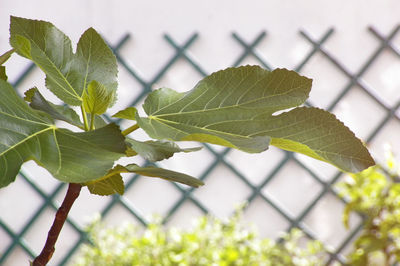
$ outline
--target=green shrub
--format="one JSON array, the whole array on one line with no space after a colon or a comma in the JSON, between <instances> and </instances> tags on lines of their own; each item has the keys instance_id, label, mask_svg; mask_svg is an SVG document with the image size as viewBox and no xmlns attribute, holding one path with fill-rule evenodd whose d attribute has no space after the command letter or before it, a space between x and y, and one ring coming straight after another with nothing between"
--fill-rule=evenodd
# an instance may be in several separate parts
<instances>
[{"instance_id":1,"label":"green shrub","mask_svg":"<svg viewBox=\"0 0 400 266\"><path fill-rule=\"evenodd\" d=\"M322 265L327 256L320 241L306 240L302 232L298 229L294 229L283 237L282 243L278 243L270 239L260 239L254 229L250 230L246 229L240 221L240 214L236 214L227 221L205 216L198 219L193 229L186 231L173 228L166 231L159 222L150 224L144 231L131 224L119 227L105 228L100 223L95 223L90 227L89 232L93 245L86 245L82 248L80 257L76 260L75 265L94 265L98 266L105 265L191 265L217 265L221 266L230 265Z\"/></svg>"},{"instance_id":2,"label":"green shrub","mask_svg":"<svg viewBox=\"0 0 400 266\"><path fill-rule=\"evenodd\" d=\"M348 201L343 216L343 221L346 227L348 227L350 213L357 212L365 217L365 221L360 236L353 242L353 251L348 255L349 265L391 265L396 262L400 261L400 187L399 178L400 168L396 163L392 154L388 151L387 162L387 166L374 166L358 174L353 174L346 180L338 185L340 191L340 195Z\"/></svg>"},{"instance_id":3,"label":"green shrub","mask_svg":"<svg viewBox=\"0 0 400 266\"><path fill-rule=\"evenodd\" d=\"M298 229L293 229L290 233L283 236L283 241L278 243L270 239L260 239L255 230L246 229L240 221L239 212L227 221L205 216L197 220L196 225L191 231L185 231L174 228L165 230L159 222L150 224L144 231L132 225L110 228L105 228L97 221L88 229L93 245L85 245L81 250L81 255L76 261L76 265L209 265L303 265L307 266L316 265L324 265L328 254L320 241L310 240L303 241L305 235ZM347 256L347 265L362 266L381 266L392 265L400 260L400 166L396 163L392 154L388 152L386 166L377 165L357 174L347 176L345 180L337 185L340 194L347 202L343 215L343 222L345 227L349 228L349 218L351 213L360 213L364 218L363 228L353 243L353 249Z\"/></svg>"}]
</instances>

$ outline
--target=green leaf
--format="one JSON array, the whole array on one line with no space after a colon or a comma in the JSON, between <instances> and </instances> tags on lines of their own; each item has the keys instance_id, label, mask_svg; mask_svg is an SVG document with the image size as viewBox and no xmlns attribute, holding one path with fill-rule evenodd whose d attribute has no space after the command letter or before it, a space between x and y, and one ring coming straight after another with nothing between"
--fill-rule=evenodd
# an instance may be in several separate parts
<instances>
[{"instance_id":1,"label":"green leaf","mask_svg":"<svg viewBox=\"0 0 400 266\"><path fill-rule=\"evenodd\" d=\"M54 119L61 120L83 129L83 124L80 119L77 113L72 109L67 106L63 105L56 105L46 100L36 87L34 87L25 92L25 96L24 100L30 103L29 106L36 110L42 111L50 115Z\"/></svg>"},{"instance_id":2,"label":"green leaf","mask_svg":"<svg viewBox=\"0 0 400 266\"><path fill-rule=\"evenodd\" d=\"M13 182L21 166L25 161L32 160L45 168L56 178L64 182L81 183L97 179L105 175L113 165L114 161L123 156L126 148L123 137L118 126L112 124L94 131L77 133L64 129L59 129L48 119L29 107L23 99L18 96L10 84L0 80L0 188Z\"/></svg>"},{"instance_id":3,"label":"green leaf","mask_svg":"<svg viewBox=\"0 0 400 266\"><path fill-rule=\"evenodd\" d=\"M54 119L64 121L81 129L84 129L84 126L80 119L78 115L74 110L69 107L65 105L56 105L46 100L36 87L35 87L25 92L25 96L24 100L30 103L29 106L36 110L41 111L49 115ZM96 115L94 123L95 128L100 128L106 126L107 124L101 116Z\"/></svg>"},{"instance_id":4,"label":"green leaf","mask_svg":"<svg viewBox=\"0 0 400 266\"><path fill-rule=\"evenodd\" d=\"M15 51L16 50L12 49L10 50L5 53L1 55L0 56L0 66L4 64L11 56Z\"/></svg>"},{"instance_id":5,"label":"green leaf","mask_svg":"<svg viewBox=\"0 0 400 266\"><path fill-rule=\"evenodd\" d=\"M119 165L116 166L109 172L107 176L103 177L104 179L117 174L124 173L135 173L144 176L161 178L169 181L181 183L190 186L194 187L198 187L204 185L202 181L191 176L181 173L161 168L151 166L145 167L141 167L135 164L130 164L125 166Z\"/></svg>"},{"instance_id":6,"label":"green leaf","mask_svg":"<svg viewBox=\"0 0 400 266\"><path fill-rule=\"evenodd\" d=\"M327 162L347 172L358 172L376 164L364 145L347 127L332 114L321 109L315 108L299 107L285 113L272 117L263 124L256 125L256 123L244 123L244 127L252 127L254 124L254 130L259 132L255 134L266 134L272 138L271 144L277 147L287 150L301 153L319 160Z\"/></svg>"},{"instance_id":7,"label":"green leaf","mask_svg":"<svg viewBox=\"0 0 400 266\"><path fill-rule=\"evenodd\" d=\"M137 110L135 107L127 107L127 108L118 112L112 116L112 117L124 119L132 120L136 120L135 117Z\"/></svg>"},{"instance_id":8,"label":"green leaf","mask_svg":"<svg viewBox=\"0 0 400 266\"><path fill-rule=\"evenodd\" d=\"M250 136L243 133L242 121L254 120L263 115L267 117L277 111L299 105L307 99L312 80L299 76L296 72L280 69L270 72L256 66L246 66L237 68L230 68L215 73L201 80L192 90L185 93L179 93L169 89L160 89L150 94L143 105L145 112L150 116L146 118L141 118L137 115L138 124L154 139L189 140L212 143L234 148L253 153L263 151L268 148L270 140L269 136Z\"/></svg>"},{"instance_id":9,"label":"green leaf","mask_svg":"<svg viewBox=\"0 0 400 266\"><path fill-rule=\"evenodd\" d=\"M343 211L342 217L342 221L344 226L348 231L350 228L349 220L351 212L354 211L354 207L356 206L356 203L352 202L347 204L346 205Z\"/></svg>"},{"instance_id":10,"label":"green leaf","mask_svg":"<svg viewBox=\"0 0 400 266\"><path fill-rule=\"evenodd\" d=\"M266 150L269 144L291 151L302 153L312 157L332 164L345 171L358 172L374 164L373 160L361 141L355 137L353 133L331 114L320 109L314 108L295 108L288 112L278 115L273 113L303 104L308 97L311 87L311 80L286 69L277 69L271 72L256 66L244 66L219 71L203 79L191 90L185 93L179 93L169 89L162 89L152 92L147 98L143 106L148 117L144 118L136 115L139 126L155 139L166 139L178 141L189 140L212 143L234 148L253 153Z\"/></svg>"},{"instance_id":11,"label":"green leaf","mask_svg":"<svg viewBox=\"0 0 400 266\"><path fill-rule=\"evenodd\" d=\"M78 42L76 55L72 66L73 72L82 73L80 78L78 87L83 88L87 88L90 83L95 80L103 86L107 91L107 95L112 95L112 99L110 102L110 107L116 102L116 90L118 85L117 80L118 68L116 58L112 51L101 37L93 28L90 28L85 31Z\"/></svg>"},{"instance_id":12,"label":"green leaf","mask_svg":"<svg viewBox=\"0 0 400 266\"><path fill-rule=\"evenodd\" d=\"M71 43L70 39L50 23L41 21L25 19L12 16L10 24L10 44L15 49L18 54L31 60L39 67L43 70L46 75L46 86L57 96L67 104L76 105L80 105L82 92L75 85L78 73L71 73L71 64L73 57Z\"/></svg>"},{"instance_id":13,"label":"green leaf","mask_svg":"<svg viewBox=\"0 0 400 266\"><path fill-rule=\"evenodd\" d=\"M31 60L39 67L43 70L46 75L46 85L56 96L69 105L81 105L83 94L89 83L95 79L110 91L115 91L117 86L117 68L116 59L112 52L98 33L92 28L88 29L81 37L78 43L76 54L73 54L70 39L52 24L48 22L27 19L15 17L11 17L10 30L10 44L15 49L18 54Z\"/></svg>"},{"instance_id":14,"label":"green leaf","mask_svg":"<svg viewBox=\"0 0 400 266\"><path fill-rule=\"evenodd\" d=\"M168 141L151 141L141 142L127 137L126 141L130 145L132 150L150 162L154 162L163 160L169 158L175 154L173 153L182 152L192 152L197 151L201 149L201 147L197 147L191 148L181 149L176 143Z\"/></svg>"},{"instance_id":15,"label":"green leaf","mask_svg":"<svg viewBox=\"0 0 400 266\"><path fill-rule=\"evenodd\" d=\"M106 112L107 108L113 103L115 91L109 91L101 84L94 80L88 85L87 91L85 90L83 97L83 104L86 112L93 114L100 115Z\"/></svg>"},{"instance_id":16,"label":"green leaf","mask_svg":"<svg viewBox=\"0 0 400 266\"><path fill-rule=\"evenodd\" d=\"M0 80L2 80L7 81L8 79L7 75L6 74L6 70L5 66L1 66L0 64Z\"/></svg>"},{"instance_id":17,"label":"green leaf","mask_svg":"<svg viewBox=\"0 0 400 266\"><path fill-rule=\"evenodd\" d=\"M6 70L5 66L2 66L11 56L14 52L16 50L12 49L1 55L0 56L0 80L8 81L7 80L8 78L6 74Z\"/></svg>"},{"instance_id":18,"label":"green leaf","mask_svg":"<svg viewBox=\"0 0 400 266\"><path fill-rule=\"evenodd\" d=\"M106 126L108 124L101 116L97 116L96 114L95 119L94 123L95 127L96 128L100 128Z\"/></svg>"},{"instance_id":19,"label":"green leaf","mask_svg":"<svg viewBox=\"0 0 400 266\"><path fill-rule=\"evenodd\" d=\"M121 195L123 195L124 191L124 184L122 178L120 174L115 174L105 179L101 179L98 181L93 181L86 184L91 194L102 195L100 196L111 195L117 193Z\"/></svg>"}]
</instances>

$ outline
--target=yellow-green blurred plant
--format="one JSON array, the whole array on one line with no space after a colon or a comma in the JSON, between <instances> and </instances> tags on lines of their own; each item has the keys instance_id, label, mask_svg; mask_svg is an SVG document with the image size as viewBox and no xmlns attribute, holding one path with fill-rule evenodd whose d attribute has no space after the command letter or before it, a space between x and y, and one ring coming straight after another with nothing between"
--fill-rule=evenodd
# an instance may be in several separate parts
<instances>
[{"instance_id":1,"label":"yellow-green blurred plant","mask_svg":"<svg viewBox=\"0 0 400 266\"><path fill-rule=\"evenodd\" d=\"M393 154L387 151L387 159L386 166L377 165L361 172L362 173L350 175L345 181L338 184L340 194L347 202L343 217L344 226L349 227L349 216L352 212L356 212L362 215L365 219L361 233L358 238L354 241L353 250L348 256L348 264L353 265L391 265L396 262L400 261L400 190L399 165L395 162Z\"/></svg>"},{"instance_id":2,"label":"yellow-green blurred plant","mask_svg":"<svg viewBox=\"0 0 400 266\"><path fill-rule=\"evenodd\" d=\"M204 216L198 219L193 229L186 231L174 228L167 230L158 222L151 224L143 231L138 227L131 224L106 229L101 223L95 223L88 229L93 245L85 245L81 250L81 255L76 260L76 266L101 265L139 265L143 266L152 265L172 266L181 265L205 266L214 265L222 266L235 265L275 265L295 266L300 265L314 266L323 265L327 256L322 245L319 241L307 240L299 229L294 229L283 237L282 243L278 243L268 238L264 239L259 238L255 230L246 228L240 220L239 212L226 221L208 216Z\"/></svg>"}]
</instances>

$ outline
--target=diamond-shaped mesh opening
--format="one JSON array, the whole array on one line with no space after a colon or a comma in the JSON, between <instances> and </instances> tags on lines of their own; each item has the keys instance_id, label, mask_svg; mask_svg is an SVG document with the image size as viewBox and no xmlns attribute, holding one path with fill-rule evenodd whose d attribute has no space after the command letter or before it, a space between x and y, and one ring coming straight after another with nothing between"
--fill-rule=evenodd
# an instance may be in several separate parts
<instances>
[{"instance_id":1,"label":"diamond-shaped mesh opening","mask_svg":"<svg viewBox=\"0 0 400 266\"><path fill-rule=\"evenodd\" d=\"M168 209L171 208L172 204L179 198L179 194L170 182L165 181L157 178L141 177L135 183L130 189L125 192L124 197L128 198L131 203L148 219L154 214L165 216Z\"/></svg>"},{"instance_id":2,"label":"diamond-shaped mesh opening","mask_svg":"<svg viewBox=\"0 0 400 266\"><path fill-rule=\"evenodd\" d=\"M33 183L44 192L48 194L52 193L56 187L60 184L58 180L52 177L52 176L47 170L42 167L40 167L33 161L29 161L25 163L24 163L22 167L22 171L29 179L32 183Z\"/></svg>"},{"instance_id":3,"label":"diamond-shaped mesh opening","mask_svg":"<svg viewBox=\"0 0 400 266\"><path fill-rule=\"evenodd\" d=\"M227 217L231 215L234 210L235 206L244 202L247 196L251 193L251 189L241 180L234 175L230 170L230 169L222 165L218 165L208 176L205 181L207 185L206 189L203 187L198 189L193 193L198 200L204 204L211 213L220 217Z\"/></svg>"},{"instance_id":4,"label":"diamond-shaped mesh opening","mask_svg":"<svg viewBox=\"0 0 400 266\"><path fill-rule=\"evenodd\" d=\"M295 153L294 157L307 168L312 171L315 175L317 175L320 180L324 182L328 182L332 180L337 174L338 171L337 168L331 165L326 163L301 154Z\"/></svg>"},{"instance_id":5,"label":"diamond-shaped mesh opening","mask_svg":"<svg viewBox=\"0 0 400 266\"><path fill-rule=\"evenodd\" d=\"M7 234L5 230L3 230L0 226L0 240L1 238L0 245L0 254L3 254L7 248L8 248L11 243L11 239L9 235L10 234Z\"/></svg>"},{"instance_id":6,"label":"diamond-shaped mesh opening","mask_svg":"<svg viewBox=\"0 0 400 266\"><path fill-rule=\"evenodd\" d=\"M344 208L344 204L335 196L329 193L321 199L318 202L307 216L305 217L304 222L321 241L335 249L339 247L344 239L349 233L353 229L359 224L360 218L356 215L351 215L349 226L350 230L346 230L342 222L342 215Z\"/></svg>"},{"instance_id":7,"label":"diamond-shaped mesh opening","mask_svg":"<svg viewBox=\"0 0 400 266\"><path fill-rule=\"evenodd\" d=\"M168 219L167 226L179 227L185 230L193 227L193 220L205 214L195 205L195 204L189 201L185 201L173 215Z\"/></svg>"},{"instance_id":8,"label":"diamond-shaped mesh opening","mask_svg":"<svg viewBox=\"0 0 400 266\"><path fill-rule=\"evenodd\" d=\"M281 236L281 233L285 231L289 226L289 222L275 209L267 202L261 197L256 197L246 209L243 214L243 222L244 222L250 225L255 225L260 237L265 238L269 238L276 239Z\"/></svg>"},{"instance_id":9,"label":"diamond-shaped mesh opening","mask_svg":"<svg viewBox=\"0 0 400 266\"><path fill-rule=\"evenodd\" d=\"M398 47L400 46L400 35L398 34L397 34L392 38L390 43L393 45L391 46Z\"/></svg>"},{"instance_id":10,"label":"diamond-shaped mesh opening","mask_svg":"<svg viewBox=\"0 0 400 266\"><path fill-rule=\"evenodd\" d=\"M399 56L388 50L385 50L374 62L374 63L363 76L365 80L379 96L383 98L385 102L390 106L394 106L400 99L399 89L400 87L400 60L398 60Z\"/></svg>"},{"instance_id":11,"label":"diamond-shaped mesh opening","mask_svg":"<svg viewBox=\"0 0 400 266\"><path fill-rule=\"evenodd\" d=\"M139 77L144 81L149 81L156 75L159 70L159 66L164 65L166 61L171 55L173 51L167 43L163 41L162 37L154 41L153 43L144 45L140 41L135 41L134 36L129 35L128 40L121 39L119 42L111 47L117 47L117 44L120 44L117 52L119 57L118 59L120 64L124 63ZM153 53L150 59L148 55L149 51Z\"/></svg>"},{"instance_id":12,"label":"diamond-shaped mesh opening","mask_svg":"<svg viewBox=\"0 0 400 266\"><path fill-rule=\"evenodd\" d=\"M12 265L26 265L29 263L26 252L21 248L17 246L17 247L14 248L12 253L7 257L4 263L5 266Z\"/></svg>"},{"instance_id":13,"label":"diamond-shaped mesh opening","mask_svg":"<svg viewBox=\"0 0 400 266\"><path fill-rule=\"evenodd\" d=\"M341 72L332 62L323 55L318 53L313 56L303 68L301 74L313 79L312 89L310 94L309 101L313 104L319 107L324 108L328 108L331 104L341 93L343 89L348 82L348 77ZM322 67L324 69L329 69L329 71L320 71ZM336 82L331 82L334 80Z\"/></svg>"},{"instance_id":14,"label":"diamond-shaped mesh opening","mask_svg":"<svg viewBox=\"0 0 400 266\"><path fill-rule=\"evenodd\" d=\"M382 120L386 114L386 111L374 100L370 97L358 87L352 87L350 91L347 93L335 107L333 110L333 112L337 117L340 120L355 133L358 137L362 139L366 139L369 135L377 126ZM368 120L364 123L359 123L366 119L366 114L374 114L372 115L368 115Z\"/></svg>"},{"instance_id":15,"label":"diamond-shaped mesh opening","mask_svg":"<svg viewBox=\"0 0 400 266\"><path fill-rule=\"evenodd\" d=\"M202 79L203 77L199 72L190 65L190 63L183 59L180 59L170 66L167 73L156 83L156 90L160 87L164 87L173 89L179 92L185 92L191 89L196 85L198 81Z\"/></svg>"},{"instance_id":16,"label":"diamond-shaped mesh opening","mask_svg":"<svg viewBox=\"0 0 400 266\"><path fill-rule=\"evenodd\" d=\"M268 150L259 154L248 154L237 150L233 150L228 153L225 157L226 161L237 169L249 181L254 185L258 185L264 180L266 176L274 170L284 157L284 152L272 146L270 146Z\"/></svg>"},{"instance_id":17,"label":"diamond-shaped mesh opening","mask_svg":"<svg viewBox=\"0 0 400 266\"><path fill-rule=\"evenodd\" d=\"M30 186L21 176L17 176L16 180L12 185L5 188L1 190L1 195L0 206L2 211L1 216L2 221L13 231L17 232L22 229L30 218L35 215L39 207L38 206L42 203L42 199ZM21 200L21 194L25 200ZM14 211L18 209L18 212Z\"/></svg>"},{"instance_id":18,"label":"diamond-shaped mesh opening","mask_svg":"<svg viewBox=\"0 0 400 266\"><path fill-rule=\"evenodd\" d=\"M342 69L354 74L359 72L358 71L366 65L366 60L370 55L374 53L379 43L370 33L367 29L360 31L358 35L352 34L344 39L340 38L340 29L336 30L336 28L334 32L327 42L323 44L323 49L326 54L326 56L331 58L332 64L334 60L336 65L340 65Z\"/></svg>"},{"instance_id":19,"label":"diamond-shaped mesh opening","mask_svg":"<svg viewBox=\"0 0 400 266\"><path fill-rule=\"evenodd\" d=\"M381 163L385 164L385 145L390 145L392 150L396 156L397 160L400 159L399 154L400 156L400 144L398 136L393 132L400 132L400 121L394 118L393 118L386 122L386 123L380 130L376 136L370 144L370 146L376 159Z\"/></svg>"},{"instance_id":20,"label":"diamond-shaped mesh opening","mask_svg":"<svg viewBox=\"0 0 400 266\"><path fill-rule=\"evenodd\" d=\"M126 223L131 223L137 225L142 225L139 219L130 212L134 212L137 216L142 217L142 213L132 205L126 206L120 203L113 205L111 209L103 216L103 221L108 225L112 226L116 226L121 225L121 222Z\"/></svg>"},{"instance_id":21,"label":"diamond-shaped mesh opening","mask_svg":"<svg viewBox=\"0 0 400 266\"><path fill-rule=\"evenodd\" d=\"M320 184L313 179L307 171L292 161L289 161L268 184L268 185L264 187L262 191L265 195L270 197L293 215L298 216L307 205L307 204L313 200L322 188Z\"/></svg>"},{"instance_id":22,"label":"diamond-shaped mesh opening","mask_svg":"<svg viewBox=\"0 0 400 266\"><path fill-rule=\"evenodd\" d=\"M274 33L272 32L267 35L265 42L257 46L257 48L263 56L263 62L266 59L272 66L277 67L286 68L289 66L293 66L298 64L304 57L309 52L310 46L308 43L304 42L302 37L298 33L294 31L289 33L278 32Z\"/></svg>"},{"instance_id":23,"label":"diamond-shaped mesh opening","mask_svg":"<svg viewBox=\"0 0 400 266\"><path fill-rule=\"evenodd\" d=\"M195 152L187 153L178 153L173 156L167 160L164 160L158 163L159 166L164 168L169 169L191 175L199 178L213 163L214 159L211 152L207 148L203 148L200 150ZM191 142L186 144L184 143L179 143L179 146L183 148L188 147L201 147L201 144L193 142ZM193 162L198 162L194 164Z\"/></svg>"}]
</instances>

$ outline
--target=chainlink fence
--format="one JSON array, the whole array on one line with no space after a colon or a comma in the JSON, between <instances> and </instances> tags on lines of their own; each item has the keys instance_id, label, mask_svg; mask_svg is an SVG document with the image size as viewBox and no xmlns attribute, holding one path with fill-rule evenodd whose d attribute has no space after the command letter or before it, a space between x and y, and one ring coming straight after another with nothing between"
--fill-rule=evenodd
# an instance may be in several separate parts
<instances>
[{"instance_id":1,"label":"chainlink fence","mask_svg":"<svg viewBox=\"0 0 400 266\"><path fill-rule=\"evenodd\" d=\"M125 219L144 225L149 221L149 212L156 212L163 215L165 224L188 224L194 216L210 213L222 216L232 213L236 204L247 202L244 212L244 219L257 225L264 236L277 237L279 231L287 231L294 227L300 227L308 237L321 240L333 250L328 263L344 264L344 256L349 249L351 242L362 227L362 217L352 217L351 230L345 230L341 224L341 215L344 204L335 191L334 185L343 177L342 173L329 166L297 154L272 148L261 155L247 155L240 152L205 144L202 151L178 159L159 163L164 167L188 172L204 181L207 185L198 189L158 180L151 180L137 175L125 176L126 191L124 196L101 197L84 194L76 203L59 240L52 265L68 265L82 243L87 241L82 216L99 211L103 218L118 223ZM310 48L297 65L287 67L310 77L308 67L319 68L313 60L320 60L341 78L337 82L331 80L330 92L321 91L317 85L313 87L324 106L320 106L320 101L312 98L306 103L311 106L317 105L335 113L353 130L352 121L357 120L356 134L373 148L391 140L389 136L400 128L400 82L391 94L364 77L385 70L385 65L378 61L390 59L391 64L399 65L400 50L392 41L400 35L398 25L386 36L373 27L367 29L377 44L375 49L363 62L358 71L352 72L333 54L325 46L336 32L329 28L319 39L304 30L298 32ZM40 178L27 167L20 172L16 182L19 188L0 191L0 198L13 200L11 194L23 195L24 208L16 207L12 213L0 212L0 265L13 265L17 257L32 258L40 251L55 213L65 193L66 184L46 180L47 185L41 185ZM142 103L146 95L155 88L176 64L184 65L199 76L209 75L190 52L190 48L199 38L199 34L192 34L180 45L167 33L164 38L174 51L151 79L147 80L120 52L130 39L130 35L123 36L118 43L111 45L119 63L120 75L133 82L119 85L121 89L136 96L127 105L136 106ZM238 33L231 33L232 41L241 47L241 52L232 58L232 66L238 66L250 60L268 69L274 68L256 47L266 38L267 33L263 30L249 42ZM20 91L28 89L21 84L37 75L37 68L30 63L13 84ZM340 116L344 112L351 113L350 117ZM327 98L325 94L335 96ZM395 75L400 76L400 71Z\"/></svg>"}]
</instances>

